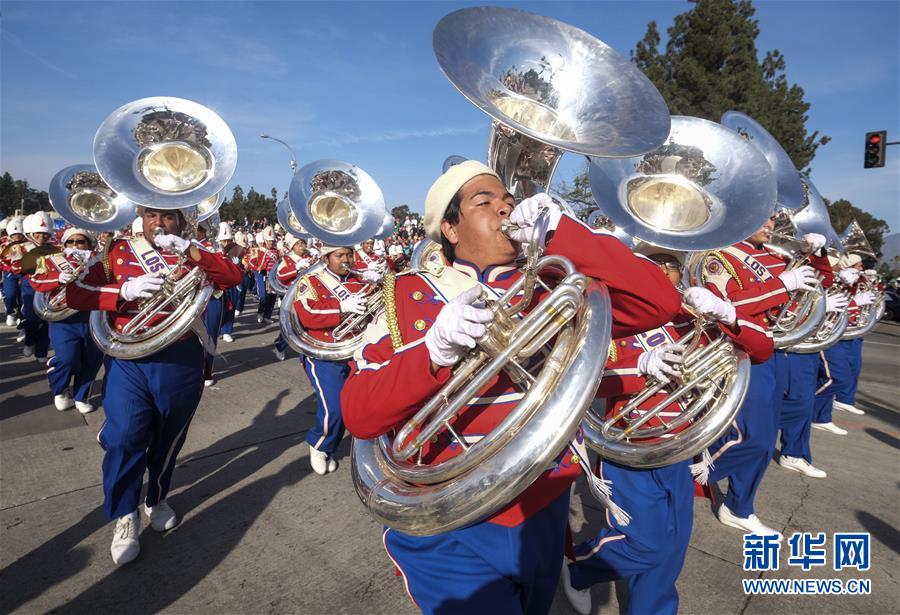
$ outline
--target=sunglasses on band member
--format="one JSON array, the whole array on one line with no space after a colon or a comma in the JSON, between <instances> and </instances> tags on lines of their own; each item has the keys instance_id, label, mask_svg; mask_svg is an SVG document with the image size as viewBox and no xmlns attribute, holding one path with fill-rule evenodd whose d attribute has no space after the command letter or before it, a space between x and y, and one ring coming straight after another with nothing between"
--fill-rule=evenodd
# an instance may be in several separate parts
<instances>
[{"instance_id":1,"label":"sunglasses on band member","mask_svg":"<svg viewBox=\"0 0 900 615\"><path fill-rule=\"evenodd\" d=\"M65 242L65 245L75 244L76 245L88 245L88 241L84 239L70 239Z\"/></svg>"}]
</instances>

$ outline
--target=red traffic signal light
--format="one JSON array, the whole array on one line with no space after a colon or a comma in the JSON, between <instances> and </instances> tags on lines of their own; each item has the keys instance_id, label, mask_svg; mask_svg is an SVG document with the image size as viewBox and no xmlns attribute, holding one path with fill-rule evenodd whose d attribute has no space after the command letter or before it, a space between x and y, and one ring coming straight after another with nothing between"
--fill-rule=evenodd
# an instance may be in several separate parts
<instances>
[{"instance_id":1,"label":"red traffic signal light","mask_svg":"<svg viewBox=\"0 0 900 615\"><path fill-rule=\"evenodd\" d=\"M866 134L866 140L864 156L864 168L876 168L885 166L885 151L886 131L875 131Z\"/></svg>"}]
</instances>

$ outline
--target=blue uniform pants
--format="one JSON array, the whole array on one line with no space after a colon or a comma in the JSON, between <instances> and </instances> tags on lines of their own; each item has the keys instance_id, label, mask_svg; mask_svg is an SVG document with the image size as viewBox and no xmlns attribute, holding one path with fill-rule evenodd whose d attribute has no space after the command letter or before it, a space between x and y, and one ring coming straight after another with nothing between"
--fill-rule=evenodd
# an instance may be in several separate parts
<instances>
[{"instance_id":1,"label":"blue uniform pants","mask_svg":"<svg viewBox=\"0 0 900 615\"><path fill-rule=\"evenodd\" d=\"M622 526L607 513L608 528L604 528L593 538L575 546L576 561L570 565L572 585L577 589L585 589L597 583L627 578L629 588L628 613L632 615L677 613L678 595L675 583L682 569L692 530L694 488L689 466L690 460L656 469L637 469L603 461L600 470L601 477L612 481L612 500L632 516L628 526Z\"/></svg>"},{"instance_id":2,"label":"blue uniform pants","mask_svg":"<svg viewBox=\"0 0 900 615\"><path fill-rule=\"evenodd\" d=\"M287 349L288 345L287 341L285 339L282 334L279 334L274 343L277 350L283 352Z\"/></svg>"},{"instance_id":3,"label":"blue uniform pants","mask_svg":"<svg viewBox=\"0 0 900 615\"><path fill-rule=\"evenodd\" d=\"M710 482L717 482L727 477L730 481L724 503L735 515L745 518L754 512L753 504L756 493L773 454L779 422L778 408L787 385L784 353L778 351L766 362L752 365L750 383L747 394L730 431L708 448L714 459L714 466L710 473Z\"/></svg>"},{"instance_id":4,"label":"blue uniform pants","mask_svg":"<svg viewBox=\"0 0 900 615\"><path fill-rule=\"evenodd\" d=\"M244 272L242 282L240 286L237 302L235 304L235 309L238 311L243 311L248 290L251 288L253 277L249 272Z\"/></svg>"},{"instance_id":5,"label":"blue uniform pants","mask_svg":"<svg viewBox=\"0 0 900 615\"><path fill-rule=\"evenodd\" d=\"M166 498L177 456L184 443L191 419L199 403L203 390L203 348L194 336L148 357L132 360L106 359L106 375L103 385L103 404L106 420L97 438L105 452L103 463L104 512L109 520L136 511L139 502L144 472L148 469L149 477L146 504L152 506Z\"/></svg>"},{"instance_id":6,"label":"blue uniform pants","mask_svg":"<svg viewBox=\"0 0 900 615\"><path fill-rule=\"evenodd\" d=\"M330 455L334 453L343 436L345 428L342 420L340 394L343 386L349 374L349 366L347 362L336 362L326 361L305 357L300 358L311 384L317 395L317 406L316 425L307 431L306 441L314 448Z\"/></svg>"},{"instance_id":7,"label":"blue uniform pants","mask_svg":"<svg viewBox=\"0 0 900 615\"><path fill-rule=\"evenodd\" d=\"M222 324L224 305L224 295L217 299L211 298L204 313L204 324L214 348L217 346L217 342ZM204 353L204 376L207 380L211 378L215 356L208 353Z\"/></svg>"},{"instance_id":8,"label":"blue uniform pants","mask_svg":"<svg viewBox=\"0 0 900 615\"><path fill-rule=\"evenodd\" d=\"M850 366L850 379L845 391L836 394L836 398L839 402L855 406L858 381L862 366L862 351L863 339L862 337L851 340L847 340L848 346L848 354Z\"/></svg>"},{"instance_id":9,"label":"blue uniform pants","mask_svg":"<svg viewBox=\"0 0 900 615\"><path fill-rule=\"evenodd\" d=\"M549 612L558 583L564 551L569 499L568 491L542 510L513 528L484 522L435 536L412 536L390 529L384 529L384 543L390 557L404 575L410 596L425 615L465 613L471 615L485 613L494 615L523 614L543 615Z\"/></svg>"},{"instance_id":10,"label":"blue uniform pants","mask_svg":"<svg viewBox=\"0 0 900 615\"><path fill-rule=\"evenodd\" d=\"M276 299L275 293L266 293L266 272L255 272L256 280L257 295L259 299L258 314L262 314L264 318L269 319L272 317L273 310Z\"/></svg>"},{"instance_id":11,"label":"blue uniform pants","mask_svg":"<svg viewBox=\"0 0 900 615\"><path fill-rule=\"evenodd\" d=\"M2 290L4 304L7 315L19 316L21 313L21 290L20 285L22 277L21 274L16 274L8 272L4 272Z\"/></svg>"},{"instance_id":12,"label":"blue uniform pants","mask_svg":"<svg viewBox=\"0 0 900 615\"><path fill-rule=\"evenodd\" d=\"M27 346L35 346L34 355L39 358L46 358L50 346L49 327L47 322L40 318L34 310L33 305L35 292L27 278L23 277L21 281L22 297L22 311L24 319L24 328L26 335L24 343Z\"/></svg>"},{"instance_id":13,"label":"blue uniform pants","mask_svg":"<svg viewBox=\"0 0 900 615\"><path fill-rule=\"evenodd\" d=\"M242 309L237 307L239 304L242 291L237 287L233 287L226 290L223 298L227 300L227 305L224 306L223 310L222 323L220 331L223 334L233 334L233 329L236 309Z\"/></svg>"},{"instance_id":14,"label":"blue uniform pants","mask_svg":"<svg viewBox=\"0 0 900 615\"><path fill-rule=\"evenodd\" d=\"M824 356L820 369L818 386L821 390L816 395L814 415L814 423L827 423L832 422L832 403L835 399L846 404L855 405L856 388L859 371L861 367L861 339L855 340L843 340L824 351Z\"/></svg>"},{"instance_id":15,"label":"blue uniform pants","mask_svg":"<svg viewBox=\"0 0 900 615\"><path fill-rule=\"evenodd\" d=\"M55 354L49 359L47 372L51 391L54 395L61 395L72 383L73 387L73 398L77 401L87 401L94 380L103 361L103 354L97 347L90 333L89 320L90 312L80 312L62 321L49 323L49 335Z\"/></svg>"},{"instance_id":16,"label":"blue uniform pants","mask_svg":"<svg viewBox=\"0 0 900 615\"><path fill-rule=\"evenodd\" d=\"M786 353L786 363L788 370L788 387L781 402L780 413L781 443L781 454L792 457L802 457L808 462L812 461L810 446L810 434L815 405L815 392L817 388L820 359L817 353L810 354Z\"/></svg>"}]
</instances>

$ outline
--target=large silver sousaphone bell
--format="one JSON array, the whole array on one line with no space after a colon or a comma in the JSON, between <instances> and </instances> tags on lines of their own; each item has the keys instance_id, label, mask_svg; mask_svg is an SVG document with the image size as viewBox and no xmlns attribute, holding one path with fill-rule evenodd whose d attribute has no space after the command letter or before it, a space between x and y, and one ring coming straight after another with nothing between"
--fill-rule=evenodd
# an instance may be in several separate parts
<instances>
[{"instance_id":1,"label":"large silver sousaphone bell","mask_svg":"<svg viewBox=\"0 0 900 615\"><path fill-rule=\"evenodd\" d=\"M300 239L309 240L312 236L302 226L297 219L291 208L289 199L286 197L277 203L276 210L276 216L279 223L286 232Z\"/></svg>"},{"instance_id":2,"label":"large silver sousaphone bell","mask_svg":"<svg viewBox=\"0 0 900 615\"><path fill-rule=\"evenodd\" d=\"M70 224L96 233L117 231L128 226L135 216L138 205L111 189L92 164L80 164L67 167L58 172L51 180L49 188L49 199L54 209Z\"/></svg>"},{"instance_id":3,"label":"large silver sousaphone bell","mask_svg":"<svg viewBox=\"0 0 900 615\"><path fill-rule=\"evenodd\" d=\"M342 246L351 246L373 237L381 228L385 218L385 204L382 192L371 176L356 165L338 160L320 160L305 165L293 177L289 191L289 203L299 225L309 233L329 245Z\"/></svg>"},{"instance_id":4,"label":"large silver sousaphone bell","mask_svg":"<svg viewBox=\"0 0 900 615\"><path fill-rule=\"evenodd\" d=\"M772 169L760 151L730 130L717 123L694 117L672 116L671 131L664 143L648 153L625 159L591 158L589 173L592 194L600 209L621 232L661 247L684 251L707 250L729 245L747 238L765 222L774 207L777 191Z\"/></svg>"},{"instance_id":5,"label":"large silver sousaphone bell","mask_svg":"<svg viewBox=\"0 0 900 615\"><path fill-rule=\"evenodd\" d=\"M462 8L444 17L435 27L432 46L441 70L459 92L492 118L487 163L498 173L517 200L547 189L563 150L586 155L618 158L634 156L655 149L666 137L670 129L668 108L658 90L633 63L597 38L569 24L521 10L496 7Z\"/></svg>"},{"instance_id":6,"label":"large silver sousaphone bell","mask_svg":"<svg viewBox=\"0 0 900 615\"><path fill-rule=\"evenodd\" d=\"M196 205L223 189L234 172L237 161L237 148L233 134L225 122L210 109L193 101L170 97L150 97L131 102L114 111L101 125L94 138L94 160L100 174L112 189L141 205L161 209L174 209Z\"/></svg>"}]
</instances>

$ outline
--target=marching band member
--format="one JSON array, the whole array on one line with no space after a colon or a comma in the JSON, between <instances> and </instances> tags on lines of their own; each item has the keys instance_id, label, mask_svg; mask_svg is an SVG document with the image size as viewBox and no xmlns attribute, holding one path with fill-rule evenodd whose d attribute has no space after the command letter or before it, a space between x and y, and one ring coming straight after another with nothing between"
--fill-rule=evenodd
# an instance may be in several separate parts
<instances>
[{"instance_id":1,"label":"marching band member","mask_svg":"<svg viewBox=\"0 0 900 615\"><path fill-rule=\"evenodd\" d=\"M782 352L784 367L788 371L787 386L780 402L779 419L781 447L778 463L784 468L801 473L811 478L825 478L828 473L811 465L812 457L810 442L810 434L815 408L815 397L818 386L818 377L820 358L817 353L804 354L793 352ZM807 256L809 264L818 272L823 288L828 288L832 285L834 277L828 258L822 250L826 242L825 237L819 234L810 233L803 236L803 246L801 251Z\"/></svg>"},{"instance_id":2,"label":"marching band member","mask_svg":"<svg viewBox=\"0 0 900 615\"><path fill-rule=\"evenodd\" d=\"M251 288L252 276L248 269L248 257L251 251L249 239L252 235L249 233L245 235L241 230L234 233L234 242L243 248L243 254L238 263L243 272L243 280L240 286L240 292L237 303L235 305L235 317L239 316L244 309L247 292Z\"/></svg>"},{"instance_id":3,"label":"marching band member","mask_svg":"<svg viewBox=\"0 0 900 615\"><path fill-rule=\"evenodd\" d=\"M441 242L450 267L434 263L428 272L414 271L397 277L390 312L382 311L366 332L367 343L356 354L351 373L341 394L347 429L358 438L374 438L398 428L437 392L450 375L451 368L475 345L492 313L475 305L481 291L499 294L522 274L514 267L519 242L529 238L542 205L548 207L554 232L545 252L567 256L580 272L607 283L611 299L614 335L622 337L657 326L671 319L680 306L679 296L653 263L636 257L615 237L595 232L561 212L545 194L527 199L517 206L498 176L487 166L471 160L451 167L433 183L426 200L425 227L431 239ZM386 528L383 540L389 555L404 576L408 593L422 612L470 608L481 611L542 613L549 611L560 575L568 510L569 488L580 470L568 452L521 495L490 518L462 529L424 538ZM521 396L503 371L496 381L454 423L463 438L476 438L499 424ZM423 464L453 456L458 451L445 436L423 449ZM507 237L500 225L508 219L516 228ZM537 287L537 299L545 293Z\"/></svg>"},{"instance_id":4,"label":"marching band member","mask_svg":"<svg viewBox=\"0 0 900 615\"><path fill-rule=\"evenodd\" d=\"M306 241L288 234L284 239L285 252L279 264L276 275L280 283L286 287L293 283L299 273L313 264L313 257L308 253ZM288 344L280 332L275 342L276 355L279 361L283 361Z\"/></svg>"},{"instance_id":5,"label":"marching band member","mask_svg":"<svg viewBox=\"0 0 900 615\"><path fill-rule=\"evenodd\" d=\"M225 304L224 289L216 289L211 296L204 314L204 323L211 343L212 349L216 348L224 316ZM197 224L194 242L204 249L210 252L218 252L209 237L210 233L210 224L207 219ZM214 385L213 370L215 355L207 351L204 356L204 386L208 387Z\"/></svg>"},{"instance_id":6,"label":"marching band member","mask_svg":"<svg viewBox=\"0 0 900 615\"><path fill-rule=\"evenodd\" d=\"M312 337L325 341L331 341L331 330L340 324L345 315L365 313L366 299L362 292L367 282L377 282L374 272L365 272L363 279L348 276L348 272L353 263L353 249L348 247L323 246L320 251L326 267L318 274L302 278L298 283L297 296L294 306L301 324ZM308 431L306 440L309 445L311 466L316 473L322 475L337 470L337 463L332 456L344 434L341 391L349 372L349 367L346 361L328 361L302 356L301 360L309 380L316 392L318 404L315 426Z\"/></svg>"},{"instance_id":7,"label":"marching band member","mask_svg":"<svg viewBox=\"0 0 900 615\"><path fill-rule=\"evenodd\" d=\"M355 261L354 268L359 270L368 269L379 270L386 267L390 268L391 262L387 260L381 255L377 254L374 249L375 243L375 239L368 239L360 244L359 248L355 250Z\"/></svg>"},{"instance_id":8,"label":"marching band member","mask_svg":"<svg viewBox=\"0 0 900 615\"><path fill-rule=\"evenodd\" d=\"M774 451L779 419L778 410L787 386L788 370L782 369L783 353L776 353L769 360L752 365L749 389L731 431L717 441L710 449L714 467L708 479L713 483L728 477L729 481L728 493L718 511L718 519L725 525L756 534L781 536L780 532L763 524L753 512L755 495ZM774 216L746 240L714 252L705 259L703 266L703 278L706 286L718 295L731 301L733 306L752 316L760 316L768 326L767 311L779 308L789 300L790 292L801 288L813 290L816 279L815 270L808 264L786 272L786 261L763 247L774 227Z\"/></svg>"},{"instance_id":9,"label":"marching band member","mask_svg":"<svg viewBox=\"0 0 900 615\"><path fill-rule=\"evenodd\" d=\"M829 358L830 351L835 345L816 354L819 358L818 385L815 396L812 428L830 432L836 435L847 435L847 431L833 423L832 416L834 393L832 386L834 381L831 374L832 368ZM849 309L850 299L842 294L829 294L826 299L826 313L842 312ZM837 278L842 282L846 279L852 280L851 285L858 278L858 272L854 269L848 269L846 273L837 272ZM840 265L838 260L834 266Z\"/></svg>"},{"instance_id":10,"label":"marching band member","mask_svg":"<svg viewBox=\"0 0 900 615\"><path fill-rule=\"evenodd\" d=\"M247 289L255 294L257 293L256 288L255 265L259 251L259 247L256 241L256 237L252 232L248 232L245 238L247 242L247 251L244 256L243 261L243 265L245 272L245 285ZM243 301L242 308L238 311L243 311Z\"/></svg>"},{"instance_id":11,"label":"marching band member","mask_svg":"<svg viewBox=\"0 0 900 615\"><path fill-rule=\"evenodd\" d=\"M242 306L242 297L246 295L245 283L242 279L242 283L237 286L225 289L225 303L221 326L222 340L228 344L234 341L232 336L235 317L239 313L238 306ZM221 222L218 230L217 239L219 251L235 265L241 267L241 259L239 254L242 249L236 241L236 233L232 233L231 226L226 222Z\"/></svg>"},{"instance_id":12,"label":"marching band member","mask_svg":"<svg viewBox=\"0 0 900 615\"><path fill-rule=\"evenodd\" d=\"M25 241L22 219L18 217L12 217L6 225L7 234L9 241L3 249L4 256L0 260L0 265L3 271L3 297L6 313L6 326L16 326L21 314L22 299L21 294L21 277L20 260L25 251L20 243Z\"/></svg>"},{"instance_id":13,"label":"marching band member","mask_svg":"<svg viewBox=\"0 0 900 615\"><path fill-rule=\"evenodd\" d=\"M27 275L21 278L22 308L25 336L23 353L25 357L34 356L39 363L46 363L50 343L48 323L42 319L33 310L34 292ZM54 226L48 212L40 211L27 216L24 220L23 225L26 241L23 245L23 254L35 248L43 246L49 242L54 232Z\"/></svg>"},{"instance_id":14,"label":"marching band member","mask_svg":"<svg viewBox=\"0 0 900 615\"><path fill-rule=\"evenodd\" d=\"M575 562L563 566L563 589L576 611L585 615L591 611L590 588L593 584L627 578L629 587L628 614L677 613L678 595L675 583L682 568L692 530L694 490L690 460L652 469L639 469L598 458L597 475L613 483L612 501L632 515L629 523L623 524L607 512L607 528L574 548ZM615 341L598 394L606 398L607 418L615 415L632 397L648 386L648 376L667 382L680 376L682 345L678 343L684 335L694 329L695 316L683 307L673 320L662 327ZM773 352L772 339L759 319L744 314L705 288L693 286L684 292L684 304L703 317L719 324L719 329L756 362L768 360ZM676 288L680 287L684 258L684 253L641 243L634 251L646 255L659 266ZM654 427L683 411L685 407L676 401L647 423L644 428ZM658 393L640 405L649 410L666 397Z\"/></svg>"},{"instance_id":15,"label":"marching band member","mask_svg":"<svg viewBox=\"0 0 900 615\"><path fill-rule=\"evenodd\" d=\"M117 564L130 563L139 553L140 518L137 512L145 469L149 471L148 490L143 508L154 530L163 532L178 524L178 516L166 500L177 456L185 440L188 428L203 391L204 350L195 334L191 332L160 351L145 358L130 360L107 357L103 396L106 419L97 439L105 451L103 463L104 511L108 519L117 519L111 547L112 560ZM150 297L164 284L159 274L178 262L178 252L186 256L185 266L202 268L210 282L217 288L227 288L240 283L240 270L229 261L200 247L182 236L190 231L182 211L145 208L142 213L143 237L115 241L98 257L91 260L84 274L67 287L67 304L74 309L113 311L115 327L119 329L132 318L142 299Z\"/></svg>"},{"instance_id":16,"label":"marching band member","mask_svg":"<svg viewBox=\"0 0 900 615\"><path fill-rule=\"evenodd\" d=\"M89 329L89 312L81 311L63 320L49 323L49 336L55 355L49 359L47 373L55 407L62 412L74 406L82 415L92 412L96 409L89 401L91 388L103 360L103 355L94 342ZM69 227L62 235L63 253L40 257L35 273L30 278L30 283L35 291L49 293L72 282L77 277L78 269L92 257L94 247L92 234L82 229ZM72 394L68 391L72 384Z\"/></svg>"},{"instance_id":17,"label":"marching band member","mask_svg":"<svg viewBox=\"0 0 900 615\"><path fill-rule=\"evenodd\" d=\"M276 298L275 293L269 292L267 278L268 271L275 263L279 256L278 251L274 248L275 238L272 227L267 227L257 235L257 242L260 246L257 252L254 266L257 294L259 298L259 303L257 317L257 323L267 322L271 320Z\"/></svg>"},{"instance_id":18,"label":"marching band member","mask_svg":"<svg viewBox=\"0 0 900 615\"><path fill-rule=\"evenodd\" d=\"M139 238L144 236L143 229L143 222L142 218L138 215L133 221L131 225L131 236L135 238Z\"/></svg>"}]
</instances>

